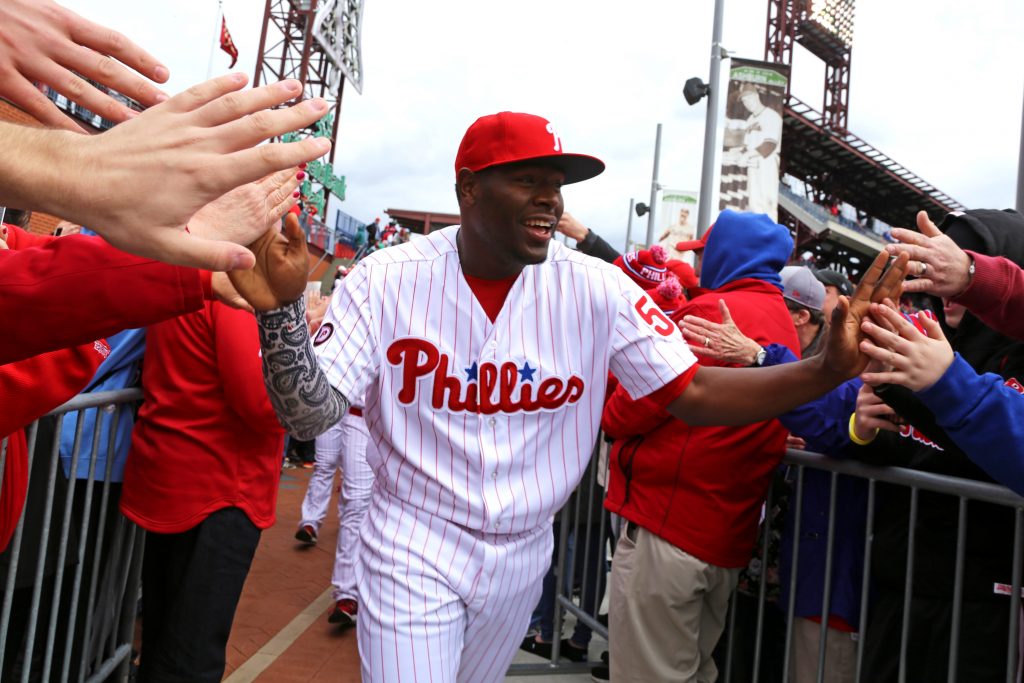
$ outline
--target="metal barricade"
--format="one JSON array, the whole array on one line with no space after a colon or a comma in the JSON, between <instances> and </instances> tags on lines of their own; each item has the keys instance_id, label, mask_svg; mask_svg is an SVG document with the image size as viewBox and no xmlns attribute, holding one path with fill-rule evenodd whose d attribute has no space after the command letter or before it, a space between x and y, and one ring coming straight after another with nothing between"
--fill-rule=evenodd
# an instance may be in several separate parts
<instances>
[{"instance_id":1,"label":"metal barricade","mask_svg":"<svg viewBox=\"0 0 1024 683\"><path fill-rule=\"evenodd\" d=\"M28 497L10 545L0 557L5 559L0 576L0 679L7 681L85 681L89 683L125 680L128 675L140 581L144 533L119 513L120 483L112 481L116 425L143 398L140 389L129 389L78 396L26 428L29 463ZM61 460L60 435L66 414L77 415L74 444L66 462ZM79 468L83 425L93 426L89 465ZM0 478L8 449L5 438L0 459ZM97 460L105 462L103 469L97 472Z\"/></svg>"},{"instance_id":2,"label":"metal barricade","mask_svg":"<svg viewBox=\"0 0 1024 683\"><path fill-rule=\"evenodd\" d=\"M1006 620L1005 679L1008 683L1018 681L1022 580L1022 560L1024 556L1024 499L999 485L896 467L882 467L790 449L783 462L793 474L787 514L793 515L788 600L781 607L782 624L766 625L767 601L767 581L759 581L752 610L755 624L753 642L737 643L737 596L734 592L728 623L720 641L719 680L728 683L791 679L791 657L796 589L801 569L798 562L805 470L827 473L829 484L823 602L820 613L829 615L832 587L832 562L836 547L836 493L840 475L860 480L867 489L860 612L857 621L856 680L863 681L864 645L869 626L872 559L879 485L894 485L910 499L905 557L898 559L906 563L902 617L898 633L898 681L923 681L922 672L908 669L908 643L927 634L913 632L910 619L911 604L915 597L915 531L921 494L946 496L958 510L956 528L948 530L950 544L955 543L955 579L948 599L951 612L947 649L933 655L944 659L948 682L957 681L957 669L962 653L960 644L969 502L1004 507L1013 518L1013 535L1002 542L1012 549L1012 569L1003 590L1008 607L991 618ZM593 538L600 539L600 548L611 547L611 525L598 491L603 491L602 460L595 455L581 485L556 518L556 552L553 570L556 580L552 660L541 663L516 663L509 669L509 675L525 675L581 672L600 662L578 663L561 658L559 645L566 615L589 626L600 638L608 639L607 621L598 616L602 595L591 601L586 596L605 591L607 563L603 552L594 553ZM763 677L766 635L783 640L781 655L774 651L781 674ZM816 680L823 681L828 665L826 658L827 620L822 620ZM770 524L762 524L758 561L761 567L767 567ZM772 511L777 491L769 491L764 509ZM740 668L740 657L750 657Z\"/></svg>"}]
</instances>

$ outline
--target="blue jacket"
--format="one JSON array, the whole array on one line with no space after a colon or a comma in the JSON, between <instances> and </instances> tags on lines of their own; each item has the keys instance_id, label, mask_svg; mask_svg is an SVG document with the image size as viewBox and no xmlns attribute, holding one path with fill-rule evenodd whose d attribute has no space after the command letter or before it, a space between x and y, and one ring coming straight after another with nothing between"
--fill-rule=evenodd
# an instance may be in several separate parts
<instances>
[{"instance_id":1,"label":"blue jacket","mask_svg":"<svg viewBox=\"0 0 1024 683\"><path fill-rule=\"evenodd\" d=\"M1024 496L1024 395L1004 378L992 373L977 374L960 355L956 354L953 362L941 378L931 387L917 394L918 398L932 411L938 423L969 458L995 480Z\"/></svg>"},{"instance_id":2,"label":"blue jacket","mask_svg":"<svg viewBox=\"0 0 1024 683\"><path fill-rule=\"evenodd\" d=\"M867 483L863 479L840 475L837 480L830 613L840 617L856 629L859 621L865 538L865 523L867 507ZM799 617L821 616L824 593L829 507L832 473L805 467L800 518L800 540L798 552L795 615ZM855 377L822 397L799 407L780 417L780 422L792 433L806 440L808 450L836 457L847 457L856 446L849 440L848 425L862 381ZM784 609L788 604L792 565L792 553L796 516L797 518L795 489L790 495L780 551L780 604ZM772 344L768 348L765 366L798 360L787 348ZM795 483L795 473L790 478Z\"/></svg>"},{"instance_id":3,"label":"blue jacket","mask_svg":"<svg viewBox=\"0 0 1024 683\"><path fill-rule=\"evenodd\" d=\"M121 389L137 385L140 373L139 365L145 350L145 328L125 330L109 337L110 354L99 367L90 383L81 393L91 393ZM93 479L105 481L108 452L113 455L110 481L119 482L123 480L124 466L131 440L135 408L135 404L120 404L114 412L103 412L100 419L102 425ZM74 466L75 478L88 479L93 444L97 409L92 408L82 412L83 419L79 455ZM71 412L64 418L60 435L60 453L66 477L72 477L72 457L75 438L78 412ZM111 428L117 415L117 430L112 452L109 448Z\"/></svg>"}]
</instances>

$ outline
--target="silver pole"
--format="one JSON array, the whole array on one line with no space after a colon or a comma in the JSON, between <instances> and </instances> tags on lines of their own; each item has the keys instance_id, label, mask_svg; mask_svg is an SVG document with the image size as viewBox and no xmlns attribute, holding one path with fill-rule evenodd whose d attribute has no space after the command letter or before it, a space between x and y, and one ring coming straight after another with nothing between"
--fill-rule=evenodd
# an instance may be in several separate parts
<instances>
[{"instance_id":1,"label":"silver pole","mask_svg":"<svg viewBox=\"0 0 1024 683\"><path fill-rule=\"evenodd\" d=\"M662 124L658 123L657 128L653 169L650 200L648 212L648 222L646 238L646 247L648 248L654 243L654 229L656 218L657 194L659 187L658 178L659 174L660 152Z\"/></svg>"},{"instance_id":2,"label":"silver pole","mask_svg":"<svg viewBox=\"0 0 1024 683\"><path fill-rule=\"evenodd\" d=\"M630 252L630 245L632 237L633 218L635 207L635 199L630 198L629 212L627 222L627 229L625 241L624 253Z\"/></svg>"},{"instance_id":3,"label":"silver pole","mask_svg":"<svg viewBox=\"0 0 1024 683\"><path fill-rule=\"evenodd\" d=\"M724 0L716 0L715 3L709 79L709 90L707 106L699 205L698 213L697 238L702 237L707 230L710 222L713 191L714 167L716 158L717 124L720 91L719 86L722 54L724 50L721 45L724 9Z\"/></svg>"}]
</instances>

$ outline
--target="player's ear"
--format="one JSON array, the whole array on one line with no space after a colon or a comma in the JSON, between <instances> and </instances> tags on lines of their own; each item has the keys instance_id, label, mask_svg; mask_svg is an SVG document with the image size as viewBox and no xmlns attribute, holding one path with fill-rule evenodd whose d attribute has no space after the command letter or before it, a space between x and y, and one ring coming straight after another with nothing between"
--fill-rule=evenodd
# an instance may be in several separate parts
<instances>
[{"instance_id":1,"label":"player's ear","mask_svg":"<svg viewBox=\"0 0 1024 683\"><path fill-rule=\"evenodd\" d=\"M464 205L468 206L472 206L475 202L479 192L479 188L480 184L478 175L467 168L461 168L457 174L456 191L460 206Z\"/></svg>"}]
</instances>

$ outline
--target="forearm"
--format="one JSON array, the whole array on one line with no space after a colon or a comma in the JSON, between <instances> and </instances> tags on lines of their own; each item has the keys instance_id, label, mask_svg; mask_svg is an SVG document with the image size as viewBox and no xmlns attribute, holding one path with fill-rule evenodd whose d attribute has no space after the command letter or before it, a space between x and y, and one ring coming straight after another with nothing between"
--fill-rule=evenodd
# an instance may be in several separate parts
<instances>
[{"instance_id":1,"label":"forearm","mask_svg":"<svg viewBox=\"0 0 1024 683\"><path fill-rule=\"evenodd\" d=\"M263 361L263 373L268 395L280 422L288 432L300 439L310 440L339 421L348 411L349 401L331 386L315 356L305 319L304 300L300 299L274 310L257 313Z\"/></svg>"},{"instance_id":2,"label":"forearm","mask_svg":"<svg viewBox=\"0 0 1024 683\"><path fill-rule=\"evenodd\" d=\"M728 368L701 366L685 392L668 407L670 413L692 425L743 425L774 418L822 395L839 385L843 378L828 370L819 355L799 362L763 368Z\"/></svg>"},{"instance_id":3,"label":"forearm","mask_svg":"<svg viewBox=\"0 0 1024 683\"><path fill-rule=\"evenodd\" d=\"M196 310L202 305L204 295L200 275L195 269L172 266L126 254L97 239L83 236L69 236L36 248L0 251L0 307L6 319L18 323L7 325L0 341L0 364L105 337L125 329L140 327Z\"/></svg>"},{"instance_id":4,"label":"forearm","mask_svg":"<svg viewBox=\"0 0 1024 683\"><path fill-rule=\"evenodd\" d=\"M47 212L80 223L77 217L68 214L74 204L82 205L87 202L72 196L75 174L92 173L94 169L82 169L77 164L68 169L69 152L79 146L80 139L88 136L71 132L21 126L0 121L0 147L10 159L18 159L17 163L3 165L0 171L0 205Z\"/></svg>"},{"instance_id":5,"label":"forearm","mask_svg":"<svg viewBox=\"0 0 1024 683\"><path fill-rule=\"evenodd\" d=\"M588 230L586 236L578 242L577 249L583 253L603 260L610 263L615 261L621 254L596 233Z\"/></svg>"},{"instance_id":6,"label":"forearm","mask_svg":"<svg viewBox=\"0 0 1024 683\"><path fill-rule=\"evenodd\" d=\"M1006 258L981 255L971 252L976 271L967 289L953 300L965 306L980 319L988 325L1010 336L1024 340L1024 270Z\"/></svg>"},{"instance_id":7,"label":"forearm","mask_svg":"<svg viewBox=\"0 0 1024 683\"><path fill-rule=\"evenodd\" d=\"M958 355L954 362L939 381L930 388L916 395L934 414L937 422L964 453L995 480L1024 496L1024 396L1006 384L1002 377L992 374L979 375Z\"/></svg>"}]
</instances>

